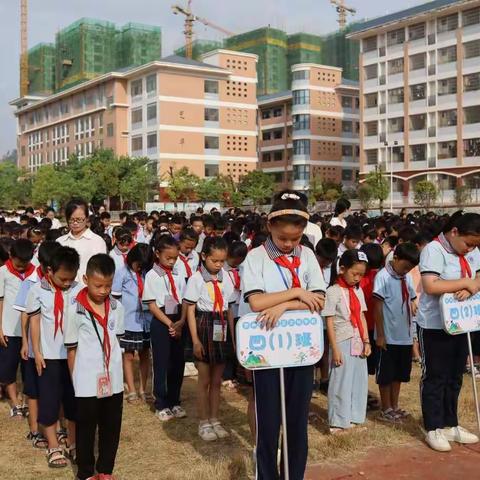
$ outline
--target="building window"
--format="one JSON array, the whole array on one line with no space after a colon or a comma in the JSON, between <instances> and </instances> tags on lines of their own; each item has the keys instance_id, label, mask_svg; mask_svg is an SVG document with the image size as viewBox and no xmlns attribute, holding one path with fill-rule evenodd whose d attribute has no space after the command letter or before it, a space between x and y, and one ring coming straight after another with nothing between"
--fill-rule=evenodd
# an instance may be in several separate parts
<instances>
[{"instance_id":1,"label":"building window","mask_svg":"<svg viewBox=\"0 0 480 480\"><path fill-rule=\"evenodd\" d=\"M205 168L204 173L205 177L215 177L219 175L219 165L217 164L205 164Z\"/></svg>"},{"instance_id":2,"label":"building window","mask_svg":"<svg viewBox=\"0 0 480 480\"><path fill-rule=\"evenodd\" d=\"M297 71L293 72L292 77L293 81L295 81L308 80L310 76L310 71L308 70L299 70L301 71Z\"/></svg>"},{"instance_id":3,"label":"building window","mask_svg":"<svg viewBox=\"0 0 480 480\"><path fill-rule=\"evenodd\" d=\"M473 25L480 24L480 7L479 7L463 11L462 15L463 19L462 23L463 27L467 27Z\"/></svg>"},{"instance_id":4,"label":"building window","mask_svg":"<svg viewBox=\"0 0 480 480\"><path fill-rule=\"evenodd\" d=\"M298 180L302 181L309 180L310 178L310 166L308 165L295 165L294 164L293 169L294 180Z\"/></svg>"},{"instance_id":5,"label":"building window","mask_svg":"<svg viewBox=\"0 0 480 480\"><path fill-rule=\"evenodd\" d=\"M309 155L310 153L310 140L293 140L293 154L296 155Z\"/></svg>"},{"instance_id":6,"label":"building window","mask_svg":"<svg viewBox=\"0 0 480 480\"><path fill-rule=\"evenodd\" d=\"M301 114L299 115L293 115L293 129L294 131L305 130L309 130L310 128L310 115L308 114Z\"/></svg>"},{"instance_id":7,"label":"building window","mask_svg":"<svg viewBox=\"0 0 480 480\"><path fill-rule=\"evenodd\" d=\"M378 122L376 121L371 121L369 122L365 122L364 126L365 128L365 136L376 136L378 133Z\"/></svg>"},{"instance_id":8,"label":"building window","mask_svg":"<svg viewBox=\"0 0 480 480\"><path fill-rule=\"evenodd\" d=\"M114 125L113 123L109 123L108 125L107 123L107 137L113 137L114 135Z\"/></svg>"},{"instance_id":9,"label":"building window","mask_svg":"<svg viewBox=\"0 0 480 480\"><path fill-rule=\"evenodd\" d=\"M468 42L463 44L464 50L464 58L468 59L469 58L479 57L480 55L480 40L473 40L475 41Z\"/></svg>"},{"instance_id":10,"label":"building window","mask_svg":"<svg viewBox=\"0 0 480 480\"><path fill-rule=\"evenodd\" d=\"M464 75L463 80L464 88L464 92L475 91L480 89L480 73L472 73L474 74ZM456 90L455 88L455 92L456 94Z\"/></svg>"},{"instance_id":11,"label":"building window","mask_svg":"<svg viewBox=\"0 0 480 480\"><path fill-rule=\"evenodd\" d=\"M378 103L378 94L376 93L370 93L372 94L368 94L364 95L365 104L365 108L373 108L377 107Z\"/></svg>"},{"instance_id":12,"label":"building window","mask_svg":"<svg viewBox=\"0 0 480 480\"><path fill-rule=\"evenodd\" d=\"M372 150L367 150L365 151L366 157L366 161L367 165L378 165L378 150L376 149L370 149Z\"/></svg>"},{"instance_id":13,"label":"building window","mask_svg":"<svg viewBox=\"0 0 480 480\"><path fill-rule=\"evenodd\" d=\"M404 89L402 88L398 88L396 89L388 90L389 104L394 104L403 103L404 101Z\"/></svg>"},{"instance_id":14,"label":"building window","mask_svg":"<svg viewBox=\"0 0 480 480\"><path fill-rule=\"evenodd\" d=\"M456 62L457 58L457 47L458 46L455 45L443 48L442 48L438 50L437 61L438 64L445 64L447 63Z\"/></svg>"},{"instance_id":15,"label":"building window","mask_svg":"<svg viewBox=\"0 0 480 480\"><path fill-rule=\"evenodd\" d=\"M343 96L341 98L341 102L342 108L351 109L352 109L352 103L353 97Z\"/></svg>"},{"instance_id":16,"label":"building window","mask_svg":"<svg viewBox=\"0 0 480 480\"><path fill-rule=\"evenodd\" d=\"M455 76L454 78L452 78L441 80L438 81L438 95L441 96L455 94L457 93L457 80Z\"/></svg>"},{"instance_id":17,"label":"building window","mask_svg":"<svg viewBox=\"0 0 480 480\"><path fill-rule=\"evenodd\" d=\"M271 131L264 131L262 134L262 140L265 141L270 141L271 139Z\"/></svg>"},{"instance_id":18,"label":"building window","mask_svg":"<svg viewBox=\"0 0 480 480\"><path fill-rule=\"evenodd\" d=\"M405 28L401 28L396 30L388 32L387 35L387 46L392 46L402 44L405 42Z\"/></svg>"},{"instance_id":19,"label":"building window","mask_svg":"<svg viewBox=\"0 0 480 480\"><path fill-rule=\"evenodd\" d=\"M342 145L342 156L348 157L352 157L353 155L353 146L351 145Z\"/></svg>"},{"instance_id":20,"label":"building window","mask_svg":"<svg viewBox=\"0 0 480 480\"><path fill-rule=\"evenodd\" d=\"M218 94L219 90L219 85L218 81L214 80L205 80L204 87L204 92L210 94Z\"/></svg>"},{"instance_id":21,"label":"building window","mask_svg":"<svg viewBox=\"0 0 480 480\"><path fill-rule=\"evenodd\" d=\"M476 139L472 139L464 140L464 156L467 157L479 157L480 155L480 139L478 138L474 138Z\"/></svg>"},{"instance_id":22,"label":"building window","mask_svg":"<svg viewBox=\"0 0 480 480\"><path fill-rule=\"evenodd\" d=\"M131 111L131 122L133 127L136 128L140 128L142 123L143 117L143 111L141 107Z\"/></svg>"},{"instance_id":23,"label":"building window","mask_svg":"<svg viewBox=\"0 0 480 480\"><path fill-rule=\"evenodd\" d=\"M275 151L273 160L276 161L282 161L283 159L283 152L281 151Z\"/></svg>"},{"instance_id":24,"label":"building window","mask_svg":"<svg viewBox=\"0 0 480 480\"><path fill-rule=\"evenodd\" d=\"M308 90L297 90L293 91L293 105L300 105L309 104L310 102L310 91Z\"/></svg>"},{"instance_id":25,"label":"building window","mask_svg":"<svg viewBox=\"0 0 480 480\"><path fill-rule=\"evenodd\" d=\"M375 64L364 67L364 76L365 80L376 79L378 76L378 64Z\"/></svg>"},{"instance_id":26,"label":"building window","mask_svg":"<svg viewBox=\"0 0 480 480\"><path fill-rule=\"evenodd\" d=\"M398 58L400 59L395 59L388 62L388 74L391 75L403 73L404 69L404 59L402 58Z\"/></svg>"},{"instance_id":27,"label":"building window","mask_svg":"<svg viewBox=\"0 0 480 480\"><path fill-rule=\"evenodd\" d=\"M215 108L205 108L204 115L204 117L205 121L218 122L219 120L219 110Z\"/></svg>"},{"instance_id":28,"label":"building window","mask_svg":"<svg viewBox=\"0 0 480 480\"><path fill-rule=\"evenodd\" d=\"M421 53L419 54L410 56L409 58L410 62L410 69L411 71L423 69L426 67L426 55L425 53Z\"/></svg>"},{"instance_id":29,"label":"building window","mask_svg":"<svg viewBox=\"0 0 480 480\"><path fill-rule=\"evenodd\" d=\"M422 83L424 84L419 84L410 86L410 99L411 101L415 101L422 100L426 98L426 94L427 88L426 83Z\"/></svg>"},{"instance_id":30,"label":"building window","mask_svg":"<svg viewBox=\"0 0 480 480\"><path fill-rule=\"evenodd\" d=\"M411 160L414 162L421 161L425 161L426 159L426 152L427 148L426 144L421 144L417 145L413 145L410 147L411 151Z\"/></svg>"},{"instance_id":31,"label":"building window","mask_svg":"<svg viewBox=\"0 0 480 480\"><path fill-rule=\"evenodd\" d=\"M437 33L441 33L445 32L452 31L458 28L458 15L459 14L455 13L454 14L442 17L437 20Z\"/></svg>"},{"instance_id":32,"label":"building window","mask_svg":"<svg viewBox=\"0 0 480 480\"><path fill-rule=\"evenodd\" d=\"M136 97L141 96L143 92L142 83L142 79L137 79L139 80L132 81L131 84L131 97Z\"/></svg>"},{"instance_id":33,"label":"building window","mask_svg":"<svg viewBox=\"0 0 480 480\"><path fill-rule=\"evenodd\" d=\"M351 170L343 169L342 172L342 181L352 181L353 177L353 171Z\"/></svg>"},{"instance_id":34,"label":"building window","mask_svg":"<svg viewBox=\"0 0 480 480\"><path fill-rule=\"evenodd\" d=\"M273 131L273 138L277 140L283 138L283 131L282 129L278 129Z\"/></svg>"},{"instance_id":35,"label":"building window","mask_svg":"<svg viewBox=\"0 0 480 480\"><path fill-rule=\"evenodd\" d=\"M132 152L141 152L143 149L143 138L140 134L140 136L132 137L132 142L131 144L132 148Z\"/></svg>"},{"instance_id":36,"label":"building window","mask_svg":"<svg viewBox=\"0 0 480 480\"><path fill-rule=\"evenodd\" d=\"M452 127L457 125L457 109L451 109L453 110L449 110L438 112L438 123L439 127Z\"/></svg>"},{"instance_id":37,"label":"building window","mask_svg":"<svg viewBox=\"0 0 480 480\"><path fill-rule=\"evenodd\" d=\"M421 24L416 24L411 26L410 25L408 29L409 35L409 40L412 41L420 39L425 38L425 34L426 24L424 23L419 23Z\"/></svg>"},{"instance_id":38,"label":"building window","mask_svg":"<svg viewBox=\"0 0 480 480\"><path fill-rule=\"evenodd\" d=\"M471 124L480 123L480 106L471 106L473 107L468 107L464 108L464 123L467 124Z\"/></svg>"},{"instance_id":39,"label":"building window","mask_svg":"<svg viewBox=\"0 0 480 480\"><path fill-rule=\"evenodd\" d=\"M150 122L156 121L157 117L157 103L147 104L147 121Z\"/></svg>"},{"instance_id":40,"label":"building window","mask_svg":"<svg viewBox=\"0 0 480 480\"><path fill-rule=\"evenodd\" d=\"M272 111L269 109L265 110L262 110L261 115L262 115L262 119L267 119L271 118Z\"/></svg>"},{"instance_id":41,"label":"building window","mask_svg":"<svg viewBox=\"0 0 480 480\"><path fill-rule=\"evenodd\" d=\"M394 118L389 120L389 133L400 133L404 131L404 118L402 117L397 117L399 118Z\"/></svg>"},{"instance_id":42,"label":"building window","mask_svg":"<svg viewBox=\"0 0 480 480\"><path fill-rule=\"evenodd\" d=\"M344 121L343 119L342 124L342 132L347 133L352 133L353 131L353 122L349 121Z\"/></svg>"},{"instance_id":43,"label":"building window","mask_svg":"<svg viewBox=\"0 0 480 480\"><path fill-rule=\"evenodd\" d=\"M375 51L377 48L377 38L375 35L374 37L370 37L365 39L362 41L363 51L365 53L372 51Z\"/></svg>"},{"instance_id":44,"label":"building window","mask_svg":"<svg viewBox=\"0 0 480 480\"><path fill-rule=\"evenodd\" d=\"M147 149L150 150L155 149L156 151L157 145L157 133L155 132L151 133L150 132L147 136Z\"/></svg>"},{"instance_id":45,"label":"building window","mask_svg":"<svg viewBox=\"0 0 480 480\"><path fill-rule=\"evenodd\" d=\"M262 158L262 162L270 162L271 160L271 155L268 151L268 153L263 153Z\"/></svg>"},{"instance_id":46,"label":"building window","mask_svg":"<svg viewBox=\"0 0 480 480\"><path fill-rule=\"evenodd\" d=\"M440 142L438 145L438 159L443 159L456 158L457 156L457 141L451 141L447 142Z\"/></svg>"},{"instance_id":47,"label":"building window","mask_svg":"<svg viewBox=\"0 0 480 480\"><path fill-rule=\"evenodd\" d=\"M205 136L205 149L216 150L220 149L219 148L219 137L217 136Z\"/></svg>"},{"instance_id":48,"label":"building window","mask_svg":"<svg viewBox=\"0 0 480 480\"><path fill-rule=\"evenodd\" d=\"M276 117L281 117L283 114L283 108L281 107L277 107L273 109L273 116Z\"/></svg>"},{"instance_id":49,"label":"building window","mask_svg":"<svg viewBox=\"0 0 480 480\"><path fill-rule=\"evenodd\" d=\"M419 115L414 115L410 116L410 130L413 131L425 130L427 125L426 114L417 114Z\"/></svg>"},{"instance_id":50,"label":"building window","mask_svg":"<svg viewBox=\"0 0 480 480\"><path fill-rule=\"evenodd\" d=\"M157 74L153 74L146 77L146 87L147 95L155 94L157 90Z\"/></svg>"}]
</instances>

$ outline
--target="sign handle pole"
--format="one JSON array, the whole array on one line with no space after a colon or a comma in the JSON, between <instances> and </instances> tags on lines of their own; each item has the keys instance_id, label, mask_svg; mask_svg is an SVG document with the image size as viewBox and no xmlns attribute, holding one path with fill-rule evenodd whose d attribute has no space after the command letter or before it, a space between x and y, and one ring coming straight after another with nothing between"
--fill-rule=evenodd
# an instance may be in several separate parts
<instances>
[{"instance_id":1,"label":"sign handle pole","mask_svg":"<svg viewBox=\"0 0 480 480\"><path fill-rule=\"evenodd\" d=\"M469 350L470 366L471 367L472 383L473 388L475 405L478 430L480 431L480 410L478 396L476 381L475 374L475 370L473 352L470 332L467 332L467 337Z\"/></svg>"},{"instance_id":2,"label":"sign handle pole","mask_svg":"<svg viewBox=\"0 0 480 480\"><path fill-rule=\"evenodd\" d=\"M280 385L281 403L282 425L282 434L283 454L284 476L284 480L289 480L289 470L288 449L287 426L286 406L285 391L284 368L280 368ZM477 406L478 409L478 403Z\"/></svg>"}]
</instances>

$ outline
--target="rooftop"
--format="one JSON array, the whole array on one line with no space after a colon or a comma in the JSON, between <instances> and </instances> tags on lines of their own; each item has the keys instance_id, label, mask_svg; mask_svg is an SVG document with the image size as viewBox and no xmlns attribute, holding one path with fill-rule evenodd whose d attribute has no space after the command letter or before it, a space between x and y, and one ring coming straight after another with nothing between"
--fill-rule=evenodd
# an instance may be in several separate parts
<instances>
[{"instance_id":1,"label":"rooftop","mask_svg":"<svg viewBox=\"0 0 480 480\"><path fill-rule=\"evenodd\" d=\"M407 19L441 9L447 8L456 4L464 4L472 0L434 0L429 2L390 14L362 22L355 23L351 26L351 30L347 37L347 38L354 37L363 32L386 25L387 24L396 22Z\"/></svg>"},{"instance_id":2,"label":"rooftop","mask_svg":"<svg viewBox=\"0 0 480 480\"><path fill-rule=\"evenodd\" d=\"M259 96L257 100L259 104L288 98L292 96L292 92L291 90L287 90L285 91L279 92L267 95Z\"/></svg>"}]
</instances>

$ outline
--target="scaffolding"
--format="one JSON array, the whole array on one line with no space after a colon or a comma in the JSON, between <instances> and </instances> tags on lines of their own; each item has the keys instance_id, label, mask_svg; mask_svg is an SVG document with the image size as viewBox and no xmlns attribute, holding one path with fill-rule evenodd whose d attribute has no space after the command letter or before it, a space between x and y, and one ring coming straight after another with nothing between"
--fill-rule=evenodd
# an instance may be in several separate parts
<instances>
[{"instance_id":1,"label":"scaffolding","mask_svg":"<svg viewBox=\"0 0 480 480\"><path fill-rule=\"evenodd\" d=\"M294 65L304 63L313 63L317 64L321 63L322 37L316 35L305 33L297 33L288 36L288 52L287 56L288 60L288 82L291 83L291 67Z\"/></svg>"},{"instance_id":2,"label":"scaffolding","mask_svg":"<svg viewBox=\"0 0 480 480\"><path fill-rule=\"evenodd\" d=\"M28 89L28 94L33 94L48 95L53 93L55 89L55 45L50 43L40 43L33 47L28 52L28 59L29 67L28 80L29 84Z\"/></svg>"},{"instance_id":3,"label":"scaffolding","mask_svg":"<svg viewBox=\"0 0 480 480\"><path fill-rule=\"evenodd\" d=\"M202 55L211 51L222 48L223 44L222 42L213 40L197 39L192 42L192 58L195 60L200 61ZM179 48L174 51L175 55L186 57L186 47L184 46Z\"/></svg>"},{"instance_id":4,"label":"scaffolding","mask_svg":"<svg viewBox=\"0 0 480 480\"><path fill-rule=\"evenodd\" d=\"M117 32L116 39L116 66L119 68L142 65L161 58L162 47L161 32L161 27L147 25L135 23L128 23Z\"/></svg>"},{"instance_id":5,"label":"scaffolding","mask_svg":"<svg viewBox=\"0 0 480 480\"><path fill-rule=\"evenodd\" d=\"M259 58L257 68L258 81L257 90L258 95L268 95L289 89L288 78L287 41L287 34L280 30L268 27L265 27L242 34L230 37L225 40L225 47L231 50L257 54Z\"/></svg>"},{"instance_id":6,"label":"scaffolding","mask_svg":"<svg viewBox=\"0 0 480 480\"><path fill-rule=\"evenodd\" d=\"M101 74L112 71L116 68L116 38L117 30L113 23L104 21L82 18L69 26L59 31L56 36L56 89L61 90L87 80L92 79Z\"/></svg>"}]
</instances>

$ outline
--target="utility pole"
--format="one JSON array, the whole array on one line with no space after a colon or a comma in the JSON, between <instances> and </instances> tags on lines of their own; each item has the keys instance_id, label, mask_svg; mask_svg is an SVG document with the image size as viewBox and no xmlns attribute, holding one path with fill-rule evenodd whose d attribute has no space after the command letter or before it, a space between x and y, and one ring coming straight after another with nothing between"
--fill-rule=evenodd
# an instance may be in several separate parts
<instances>
[{"instance_id":1,"label":"utility pole","mask_svg":"<svg viewBox=\"0 0 480 480\"><path fill-rule=\"evenodd\" d=\"M20 97L25 97L28 93L29 80L28 77L29 70L28 61L28 0L21 0L20 24L21 28L20 51Z\"/></svg>"}]
</instances>

